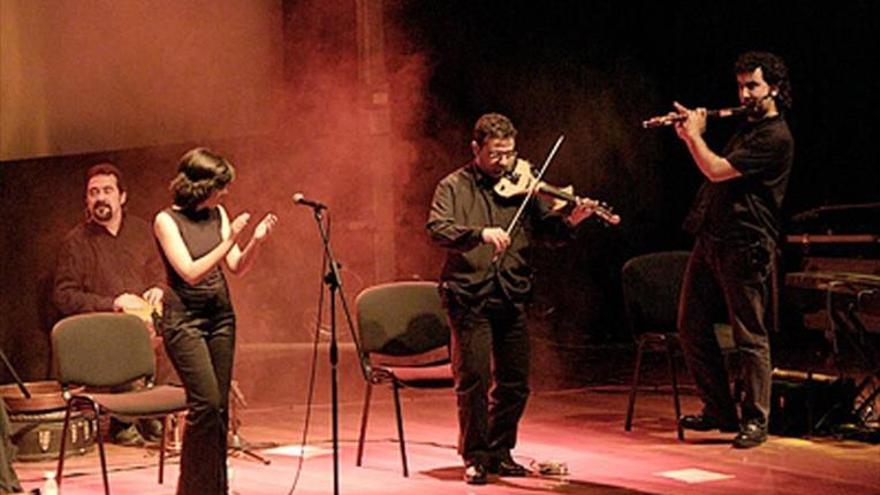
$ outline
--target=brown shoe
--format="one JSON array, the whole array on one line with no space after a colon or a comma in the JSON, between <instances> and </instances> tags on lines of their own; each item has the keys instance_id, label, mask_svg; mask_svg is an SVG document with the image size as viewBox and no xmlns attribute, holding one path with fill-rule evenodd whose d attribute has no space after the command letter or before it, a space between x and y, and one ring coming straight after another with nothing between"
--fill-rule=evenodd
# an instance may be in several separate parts
<instances>
[{"instance_id":1,"label":"brown shoe","mask_svg":"<svg viewBox=\"0 0 880 495\"><path fill-rule=\"evenodd\" d=\"M111 441L115 444L123 446L136 446L140 447L145 445L145 440L137 429L133 423L127 427L116 432L112 436Z\"/></svg>"}]
</instances>

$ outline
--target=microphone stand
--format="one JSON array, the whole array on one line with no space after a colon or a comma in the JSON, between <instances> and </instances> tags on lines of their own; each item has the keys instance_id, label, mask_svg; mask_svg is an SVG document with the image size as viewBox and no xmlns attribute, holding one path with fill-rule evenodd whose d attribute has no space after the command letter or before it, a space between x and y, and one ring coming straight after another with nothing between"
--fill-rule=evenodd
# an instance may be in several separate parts
<instances>
[{"instance_id":1,"label":"microphone stand","mask_svg":"<svg viewBox=\"0 0 880 495\"><path fill-rule=\"evenodd\" d=\"M329 232L329 221L326 229L323 220L323 210L327 208L322 204L306 205L312 207L316 223L323 245L324 255L330 267L323 279L330 292L330 333L329 356L331 371L331 410L334 495L339 495L339 468L338 399L338 374L337 370L339 358L338 354L336 312L336 301L338 292L353 341L360 357L360 346L359 341L353 330L353 325L348 306L344 295L341 276L339 270L340 265L336 261L332 251Z\"/></svg>"}]
</instances>

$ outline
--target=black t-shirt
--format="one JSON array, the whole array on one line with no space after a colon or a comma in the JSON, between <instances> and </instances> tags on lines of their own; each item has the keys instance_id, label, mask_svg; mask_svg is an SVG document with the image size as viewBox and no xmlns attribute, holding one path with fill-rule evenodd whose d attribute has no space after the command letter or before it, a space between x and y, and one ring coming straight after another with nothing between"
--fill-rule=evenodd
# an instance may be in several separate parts
<instances>
[{"instance_id":1,"label":"black t-shirt","mask_svg":"<svg viewBox=\"0 0 880 495\"><path fill-rule=\"evenodd\" d=\"M716 183L707 182L701 187L684 225L685 230L695 235L704 236L718 240L748 242L758 237L776 240L779 235L779 215L793 161L794 151L794 142L786 122L780 114L757 122L746 122L727 143L722 154L742 176Z\"/></svg>"}]
</instances>

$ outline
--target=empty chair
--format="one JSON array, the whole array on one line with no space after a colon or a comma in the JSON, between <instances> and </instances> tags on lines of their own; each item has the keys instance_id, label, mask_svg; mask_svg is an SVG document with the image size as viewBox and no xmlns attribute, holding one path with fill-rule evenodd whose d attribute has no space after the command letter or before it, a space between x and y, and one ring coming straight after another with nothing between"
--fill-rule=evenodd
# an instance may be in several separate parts
<instances>
[{"instance_id":1,"label":"empty chair","mask_svg":"<svg viewBox=\"0 0 880 495\"><path fill-rule=\"evenodd\" d=\"M646 350L663 351L666 356L672 384L673 400L678 437L683 440L684 434L678 420L681 415L677 373L674 355L679 346L678 335L676 325L679 296L685 270L690 253L686 251L671 251L647 254L635 257L625 263L622 270L622 281L626 318L636 344L636 353L625 423L625 430L630 432L634 411L635 401L640 379L642 359Z\"/></svg>"},{"instance_id":2,"label":"empty chair","mask_svg":"<svg viewBox=\"0 0 880 495\"><path fill-rule=\"evenodd\" d=\"M66 412L61 438L67 438L71 411L84 406L95 415L98 425L104 415L120 417L128 420L144 418L162 419L163 426L160 446L159 483L163 482L165 450L165 431L169 415L187 409L186 397L183 388L164 385L153 385L155 356L147 327L138 317L119 313L89 313L68 317L58 322L52 330L52 346L57 365L57 373L66 403ZM105 494L110 493L103 439L97 435ZM66 442L61 442L61 448L56 478L61 486ZM82 385L87 389L74 394L70 388L74 385ZM141 381L144 387L126 387Z\"/></svg>"},{"instance_id":3,"label":"empty chair","mask_svg":"<svg viewBox=\"0 0 880 495\"><path fill-rule=\"evenodd\" d=\"M358 444L357 465L361 466L373 385L386 384L392 388L398 435L404 476L409 476L399 390L403 387L420 388L435 388L452 387L453 381L449 350L450 332L438 292L437 282L420 282L410 281L386 283L368 288L361 292L356 299L358 330L361 343L361 357L367 381L364 406Z\"/></svg>"}]
</instances>

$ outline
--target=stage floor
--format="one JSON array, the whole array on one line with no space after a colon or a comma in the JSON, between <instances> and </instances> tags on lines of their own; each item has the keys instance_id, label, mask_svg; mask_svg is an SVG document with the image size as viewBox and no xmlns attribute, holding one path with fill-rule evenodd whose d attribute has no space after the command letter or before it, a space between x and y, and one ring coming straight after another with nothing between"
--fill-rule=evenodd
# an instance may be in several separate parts
<instances>
[{"instance_id":1,"label":"stage floor","mask_svg":"<svg viewBox=\"0 0 880 495\"><path fill-rule=\"evenodd\" d=\"M647 393L639 397L633 431L624 432L623 423L627 393L623 386L534 393L521 426L519 443L513 455L521 463L557 461L566 463L571 474L563 477L543 476L495 479L487 486L472 487L461 481L462 467L455 450L456 430L454 397L451 390L402 392L410 478L403 478L389 390L376 388L362 467L355 467L356 445L361 409L359 401L340 404L340 493L365 494L541 494L728 494L732 493L802 495L811 493L857 495L880 494L880 445L824 438L804 439L773 437L762 447L744 451L731 448L729 434L688 432L686 442L676 440L670 395L663 393ZM257 450L271 462L268 466L244 456L230 457L232 491L241 495L288 494L293 484L299 457L294 455L301 443L305 406L254 406L242 412L242 437L252 444L273 443L283 448ZM178 471L177 458L168 460L165 485L157 484L157 453L149 448L108 446L111 490L116 495L173 495ZM309 439L296 494L333 494L332 445L330 441L330 407L325 403L313 407ZM97 450L66 460L63 495L103 493ZM55 469L55 461L14 463L26 490L42 487L44 473ZM699 408L696 397L684 397L685 412Z\"/></svg>"}]
</instances>

